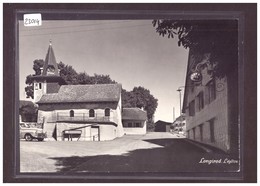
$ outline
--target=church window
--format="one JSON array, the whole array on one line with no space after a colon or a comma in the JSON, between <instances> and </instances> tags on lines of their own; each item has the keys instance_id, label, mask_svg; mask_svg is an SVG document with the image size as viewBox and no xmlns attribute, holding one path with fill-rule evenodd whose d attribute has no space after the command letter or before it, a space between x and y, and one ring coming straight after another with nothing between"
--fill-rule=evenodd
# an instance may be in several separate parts
<instances>
[{"instance_id":1,"label":"church window","mask_svg":"<svg viewBox=\"0 0 260 186\"><path fill-rule=\"evenodd\" d=\"M72 110L70 110L70 117L74 117L74 111Z\"/></svg>"},{"instance_id":2,"label":"church window","mask_svg":"<svg viewBox=\"0 0 260 186\"><path fill-rule=\"evenodd\" d=\"M47 75L50 75L48 74L53 75L55 72L55 67L53 65L49 65L47 68Z\"/></svg>"},{"instance_id":3,"label":"church window","mask_svg":"<svg viewBox=\"0 0 260 186\"><path fill-rule=\"evenodd\" d=\"M35 83L35 90L38 90L38 83Z\"/></svg>"},{"instance_id":4,"label":"church window","mask_svg":"<svg viewBox=\"0 0 260 186\"><path fill-rule=\"evenodd\" d=\"M105 116L110 116L110 110L111 109L107 108L105 110Z\"/></svg>"},{"instance_id":5,"label":"church window","mask_svg":"<svg viewBox=\"0 0 260 186\"><path fill-rule=\"evenodd\" d=\"M89 117L95 117L95 113L94 109L90 109L89 112Z\"/></svg>"}]
</instances>

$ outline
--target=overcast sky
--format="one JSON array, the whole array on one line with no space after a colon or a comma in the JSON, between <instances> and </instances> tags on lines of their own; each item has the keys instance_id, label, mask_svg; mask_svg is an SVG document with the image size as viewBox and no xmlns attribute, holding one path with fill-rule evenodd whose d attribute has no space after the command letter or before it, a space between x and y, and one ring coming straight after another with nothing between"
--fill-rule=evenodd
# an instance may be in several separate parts
<instances>
[{"instance_id":1,"label":"overcast sky","mask_svg":"<svg viewBox=\"0 0 260 186\"><path fill-rule=\"evenodd\" d=\"M19 25L19 40L20 100L26 100L25 87L25 79L27 75L35 73L32 68L34 59L45 59L50 39L51 39L57 62L61 61L66 64L73 66L77 72L85 72L90 75L96 73L110 75L111 79L121 83L124 89L130 91L136 86L142 86L149 90L154 97L158 99L158 106L155 115L155 121L160 120L171 122L173 121L173 107L175 107L175 117L179 115L180 100L177 90L179 86L183 86L185 83L186 67L188 58L188 50L177 46L177 39L169 39L166 37L162 37L157 33L152 25L152 20L117 20L103 21L44 21L41 27L24 27L22 20Z\"/></svg>"}]
</instances>

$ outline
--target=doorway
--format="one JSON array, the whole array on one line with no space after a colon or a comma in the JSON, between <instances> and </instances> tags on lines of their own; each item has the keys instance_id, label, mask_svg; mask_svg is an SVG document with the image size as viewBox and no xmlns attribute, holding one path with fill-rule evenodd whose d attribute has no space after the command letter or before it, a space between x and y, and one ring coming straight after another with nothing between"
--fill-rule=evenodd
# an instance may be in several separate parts
<instances>
[{"instance_id":1,"label":"doorway","mask_svg":"<svg viewBox=\"0 0 260 186\"><path fill-rule=\"evenodd\" d=\"M91 140L94 141L100 141L100 130L99 126L91 126Z\"/></svg>"}]
</instances>

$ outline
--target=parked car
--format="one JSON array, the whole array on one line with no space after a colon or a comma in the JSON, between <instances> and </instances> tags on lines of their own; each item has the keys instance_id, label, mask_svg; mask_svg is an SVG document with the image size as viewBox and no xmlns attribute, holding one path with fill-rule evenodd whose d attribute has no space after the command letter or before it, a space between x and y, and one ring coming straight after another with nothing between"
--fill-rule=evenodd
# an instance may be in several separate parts
<instances>
[{"instance_id":1,"label":"parked car","mask_svg":"<svg viewBox=\"0 0 260 186\"><path fill-rule=\"evenodd\" d=\"M32 141L33 139L37 139L38 141L42 141L47 137L46 133L44 133L42 128L29 127L31 126L25 123L20 123L20 139L25 139L27 141Z\"/></svg>"}]
</instances>

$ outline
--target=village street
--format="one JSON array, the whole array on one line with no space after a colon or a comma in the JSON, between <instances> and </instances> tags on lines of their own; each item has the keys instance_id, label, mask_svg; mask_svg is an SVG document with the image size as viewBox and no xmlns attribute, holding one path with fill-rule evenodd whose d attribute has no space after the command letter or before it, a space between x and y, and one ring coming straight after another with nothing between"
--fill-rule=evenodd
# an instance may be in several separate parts
<instances>
[{"instance_id":1,"label":"village street","mask_svg":"<svg viewBox=\"0 0 260 186\"><path fill-rule=\"evenodd\" d=\"M199 146L192 143L178 135L164 132L153 132L142 135L124 136L111 141L96 142L76 141L51 141L39 142L35 141L29 142L21 140L20 147L20 172L54 172L66 174L78 172L179 172L183 171L198 172L203 172L232 171L237 170L238 164L237 159L229 157L230 156L218 150L214 149L209 152ZM220 161L211 163L204 160L212 160L212 159Z\"/></svg>"}]
</instances>

